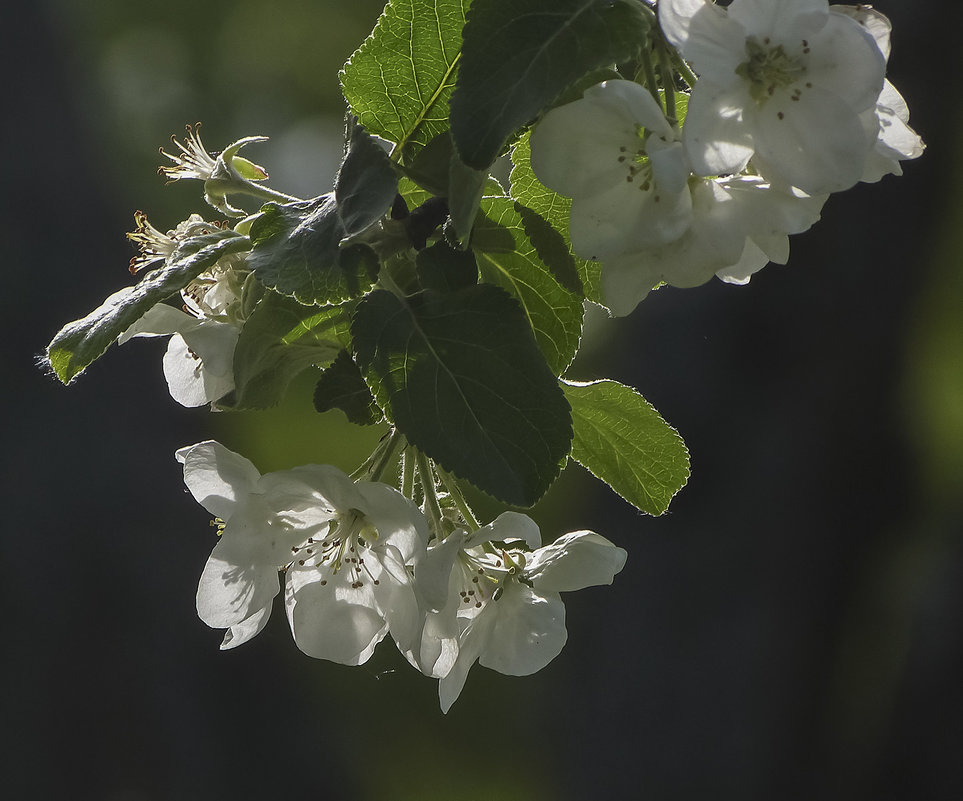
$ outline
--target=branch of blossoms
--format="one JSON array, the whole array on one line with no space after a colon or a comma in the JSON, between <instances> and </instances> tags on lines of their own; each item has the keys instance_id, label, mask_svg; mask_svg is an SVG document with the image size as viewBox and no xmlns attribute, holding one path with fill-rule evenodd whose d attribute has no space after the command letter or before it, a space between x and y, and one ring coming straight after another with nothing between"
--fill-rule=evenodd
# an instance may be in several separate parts
<instances>
[{"instance_id":1,"label":"branch of blossoms","mask_svg":"<svg viewBox=\"0 0 963 801\"><path fill-rule=\"evenodd\" d=\"M267 171L238 153L265 137L247 136L211 154L193 125L159 172L171 181L199 180L205 201L232 221L212 222L194 212L166 234L136 212L130 273L144 276L56 335L43 361L66 384L116 342L169 336L162 366L172 398L188 407L265 408L279 402L294 375L317 368L316 410L341 409L352 424L389 426L374 450L350 476L330 465L310 464L262 475L249 460L210 440L177 451L189 492L213 516L218 538L197 584L197 614L205 624L224 631L221 649L236 648L264 630L279 595L297 648L311 657L361 665L388 639L420 673L437 680L444 713L458 700L474 663L508 675L534 674L559 655L568 637L561 593L614 582L627 552L593 531L574 530L545 545L534 519L514 510L480 522L461 489L466 482L517 508L534 505L571 457L643 512L661 514L689 476L688 453L681 438L637 391L610 380L581 382L566 374L581 344L584 301L601 301L614 315L627 315L657 286L694 287L713 278L740 285L770 262L787 263L791 237L816 224L831 193L902 172L902 163L924 152L903 97L885 77L892 28L887 17L867 6L830 6L826 0L735 0L725 8L707 0L526 0L540 14L519 14L514 0L474 0L468 20L461 0L421 4L415 26L405 0L392 0L372 36L344 67L342 87L350 108L346 152L333 191L305 201L266 186ZM516 159L509 196L481 167L505 150ZM514 80L492 76L490 50L523 61ZM446 71L433 69L461 44L455 94ZM514 51L506 55L489 34L506 22ZM402 59L396 86L383 81L391 59ZM442 47L413 47L416 30ZM452 126L457 99L468 125ZM519 91L537 75L537 92ZM549 18L557 31L529 23ZM436 105L411 109L413 97ZM245 197L264 205L246 212Z\"/></svg>"}]
</instances>

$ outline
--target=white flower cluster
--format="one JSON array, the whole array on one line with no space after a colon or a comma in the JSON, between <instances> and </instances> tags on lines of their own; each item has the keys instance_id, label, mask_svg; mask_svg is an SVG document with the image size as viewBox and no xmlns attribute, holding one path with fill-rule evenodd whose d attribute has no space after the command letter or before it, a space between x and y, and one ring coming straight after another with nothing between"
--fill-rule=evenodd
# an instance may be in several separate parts
<instances>
[{"instance_id":1,"label":"white flower cluster","mask_svg":"<svg viewBox=\"0 0 963 801\"><path fill-rule=\"evenodd\" d=\"M577 256L602 262L602 299L614 314L627 314L661 281L680 288L700 285L715 275L728 283L744 283L768 262L787 263L790 235L806 231L818 218L828 194L901 172L899 161L919 157L924 144L908 125L908 106L885 77L891 27L887 17L867 6L830 6L825 0L735 0L725 9L707 0L659 0L658 17L665 39L697 72L681 128L667 118L653 91L633 82L615 79L588 89L581 99L549 111L531 134L532 168L543 185L572 199L569 233Z\"/></svg>"},{"instance_id":2,"label":"white flower cluster","mask_svg":"<svg viewBox=\"0 0 963 801\"><path fill-rule=\"evenodd\" d=\"M202 573L197 594L197 614L211 627L227 629L221 648L232 648L252 638L265 626L284 577L284 606L296 645L307 655L350 665L363 664L389 633L413 666L439 681L441 707L446 713L459 695L474 662L509 675L528 675L542 668L560 652L566 640L565 611L559 593L611 582L624 565L626 552L592 531L568 533L550 545L541 546L538 526L525 515L509 512L472 532L462 525L446 535L431 529L423 512L399 491L380 482L355 481L333 466L309 465L261 475L250 461L211 440L179 450L176 457L184 466L185 483L196 500L216 518L221 535Z\"/></svg>"}]
</instances>

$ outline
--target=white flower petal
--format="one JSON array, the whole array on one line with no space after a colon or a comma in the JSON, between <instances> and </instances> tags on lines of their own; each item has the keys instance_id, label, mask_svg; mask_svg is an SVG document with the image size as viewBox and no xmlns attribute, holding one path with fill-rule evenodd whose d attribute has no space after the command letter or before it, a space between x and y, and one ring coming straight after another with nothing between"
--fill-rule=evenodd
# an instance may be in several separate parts
<instances>
[{"instance_id":1,"label":"white flower petal","mask_svg":"<svg viewBox=\"0 0 963 801\"><path fill-rule=\"evenodd\" d=\"M538 592L562 592L578 590L586 587L611 584L616 574L624 567L627 552L596 533L587 531L578 531L563 535L550 545L540 549L534 554L526 569L526 575L532 580Z\"/></svg>"},{"instance_id":2,"label":"white flower petal","mask_svg":"<svg viewBox=\"0 0 963 801\"><path fill-rule=\"evenodd\" d=\"M745 107L753 102L745 85L741 83L723 86L700 80L693 89L683 130L683 140L687 158L695 174L702 176L726 175L743 170L754 151L753 137L743 118Z\"/></svg>"},{"instance_id":3,"label":"white flower petal","mask_svg":"<svg viewBox=\"0 0 963 801\"><path fill-rule=\"evenodd\" d=\"M680 50L685 58L690 61L697 72L717 76L731 76L742 59L745 31L740 25L729 18L724 9L707 0L660 0L658 11L660 25L668 40Z\"/></svg>"},{"instance_id":4,"label":"white flower petal","mask_svg":"<svg viewBox=\"0 0 963 801\"><path fill-rule=\"evenodd\" d=\"M173 334L162 362L171 398L186 407L193 408L218 400L234 388L233 374L217 375L204 369L204 363L190 348L180 334Z\"/></svg>"},{"instance_id":5,"label":"white flower petal","mask_svg":"<svg viewBox=\"0 0 963 801\"><path fill-rule=\"evenodd\" d=\"M829 13L827 0L734 0L728 9L729 17L740 24L746 35L762 39L769 37L773 43L786 44L813 37L825 26Z\"/></svg>"},{"instance_id":6,"label":"white flower petal","mask_svg":"<svg viewBox=\"0 0 963 801\"><path fill-rule=\"evenodd\" d=\"M556 593L537 593L528 587L513 581L508 583L500 599L491 603L498 611L497 619L478 657L479 664L507 675L529 675L543 668L560 653L567 639L564 604Z\"/></svg>"},{"instance_id":7,"label":"white flower petal","mask_svg":"<svg viewBox=\"0 0 963 801\"><path fill-rule=\"evenodd\" d=\"M220 649L225 650L232 649L248 641L258 634L266 625L270 616L273 604L270 604L239 623L231 626L225 634Z\"/></svg>"},{"instance_id":8,"label":"white flower petal","mask_svg":"<svg viewBox=\"0 0 963 801\"><path fill-rule=\"evenodd\" d=\"M280 589L277 566L256 559L257 546L247 537L234 538L225 533L215 547L203 570L197 590L196 603L198 615L206 624L214 628L228 628L241 623L269 604Z\"/></svg>"},{"instance_id":9,"label":"white flower petal","mask_svg":"<svg viewBox=\"0 0 963 801\"><path fill-rule=\"evenodd\" d=\"M159 303L152 307L138 320L118 338L118 343L122 344L134 337L149 337L167 335L195 328L202 322L179 308L163 303Z\"/></svg>"},{"instance_id":10,"label":"white flower petal","mask_svg":"<svg viewBox=\"0 0 963 801\"><path fill-rule=\"evenodd\" d=\"M447 713L462 691L470 669L478 658L494 627L496 615L486 609L483 613L471 620L459 638L459 650L456 659L447 674L439 680L439 699L442 712Z\"/></svg>"},{"instance_id":11,"label":"white flower petal","mask_svg":"<svg viewBox=\"0 0 963 801\"><path fill-rule=\"evenodd\" d=\"M214 376L229 378L233 388L233 363L234 353L240 332L240 328L234 324L211 321L204 321L192 329L180 332L181 337L193 353L200 358L205 372Z\"/></svg>"},{"instance_id":12,"label":"white flower petal","mask_svg":"<svg viewBox=\"0 0 963 801\"><path fill-rule=\"evenodd\" d=\"M882 88L886 66L884 57L870 34L851 18L841 15L833 14L828 17L826 26L810 43L805 80L817 87L833 93L856 113L873 107Z\"/></svg>"},{"instance_id":13,"label":"white flower petal","mask_svg":"<svg viewBox=\"0 0 963 801\"><path fill-rule=\"evenodd\" d=\"M229 521L238 502L254 490L260 477L258 470L249 460L214 441L206 441L177 450L176 458L184 467L184 481L196 501L213 515L225 521Z\"/></svg>"},{"instance_id":14,"label":"white flower petal","mask_svg":"<svg viewBox=\"0 0 963 801\"><path fill-rule=\"evenodd\" d=\"M325 578L314 568L293 566L288 572L285 590L285 602L291 631L300 650L310 656L348 665L359 665L367 661L388 631L388 625L378 609L371 581L359 588L350 586L349 570L343 569L336 575ZM321 580L328 582L322 586Z\"/></svg>"},{"instance_id":15,"label":"white flower petal","mask_svg":"<svg viewBox=\"0 0 963 801\"><path fill-rule=\"evenodd\" d=\"M884 58L888 60L890 53L890 36L892 27L888 18L877 10L867 5L831 5L830 14L842 14L853 19L858 23L872 36Z\"/></svg>"},{"instance_id":16,"label":"white flower petal","mask_svg":"<svg viewBox=\"0 0 963 801\"><path fill-rule=\"evenodd\" d=\"M753 109L751 124L755 132L756 164L762 174L774 182L784 182L811 195L825 194L850 188L858 181L871 145L867 138L859 117L848 105L829 92L813 87L803 92L795 101L787 91L779 90L760 108Z\"/></svg>"}]
</instances>

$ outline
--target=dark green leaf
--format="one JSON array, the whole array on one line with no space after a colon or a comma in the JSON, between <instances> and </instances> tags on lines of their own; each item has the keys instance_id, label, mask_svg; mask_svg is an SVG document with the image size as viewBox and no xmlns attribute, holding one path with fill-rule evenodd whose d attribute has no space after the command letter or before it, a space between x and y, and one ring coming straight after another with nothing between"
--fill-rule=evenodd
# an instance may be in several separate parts
<instances>
[{"instance_id":1,"label":"dark green leaf","mask_svg":"<svg viewBox=\"0 0 963 801\"><path fill-rule=\"evenodd\" d=\"M584 384L564 382L563 389L572 409L574 432L572 458L637 508L656 516L665 512L672 498L685 484L689 476L689 455L682 438L641 395L631 388L610 380Z\"/></svg>"},{"instance_id":2,"label":"dark green leaf","mask_svg":"<svg viewBox=\"0 0 963 801\"><path fill-rule=\"evenodd\" d=\"M356 236L384 217L390 208L397 194L397 176L386 152L359 124L352 128L348 150L337 177L335 187L335 195L339 213L346 237Z\"/></svg>"},{"instance_id":3,"label":"dark green leaf","mask_svg":"<svg viewBox=\"0 0 963 801\"><path fill-rule=\"evenodd\" d=\"M249 249L251 242L230 229L189 238L183 241L171 255L164 266L149 273L136 285L113 295L102 305L83 318L67 325L55 336L47 349L45 363L65 385L82 373L85 368L104 353L111 344L151 308L183 288L202 272L215 264L221 257Z\"/></svg>"},{"instance_id":4,"label":"dark green leaf","mask_svg":"<svg viewBox=\"0 0 963 801\"><path fill-rule=\"evenodd\" d=\"M510 194L522 204L536 212L560 233L573 259L578 274L581 292L586 299L601 304L601 294L600 283L601 269L599 263L578 258L573 253L569 236L569 217L572 200L557 194L542 185L537 179L531 168L529 134L525 133L516 144L512 152L513 166L510 177ZM559 277L567 287L571 285L560 276ZM537 239L537 234L531 238Z\"/></svg>"},{"instance_id":5,"label":"dark green leaf","mask_svg":"<svg viewBox=\"0 0 963 801\"><path fill-rule=\"evenodd\" d=\"M554 481L571 446L570 412L565 397L536 346L524 315L516 301L496 286L481 284L445 294L427 290L405 300L380 289L362 299L351 325L356 358L379 402L410 442L450 472L508 504L527 506L533 504Z\"/></svg>"},{"instance_id":6,"label":"dark green leaf","mask_svg":"<svg viewBox=\"0 0 963 801\"><path fill-rule=\"evenodd\" d=\"M521 303L538 345L555 375L561 375L572 361L579 346L583 314L581 297L564 287L542 260L541 256L552 257L551 252L540 253L527 236L525 223L518 206L509 198L483 198L482 204L483 215L476 224L472 242L482 280L502 287ZM567 256L563 246L554 255L558 257Z\"/></svg>"},{"instance_id":7,"label":"dark green leaf","mask_svg":"<svg viewBox=\"0 0 963 801\"><path fill-rule=\"evenodd\" d=\"M360 425L371 425L381 421L383 417L358 367L347 351L341 351L332 364L324 370L317 384L314 395L314 404L317 412L325 412L335 408L342 409L350 422Z\"/></svg>"},{"instance_id":8,"label":"dark green leaf","mask_svg":"<svg viewBox=\"0 0 963 801\"><path fill-rule=\"evenodd\" d=\"M419 252L416 259L417 272L422 288L433 289L442 292L450 292L476 284L478 279L478 269L475 257L471 250L463 251L453 249L445 241L441 241Z\"/></svg>"},{"instance_id":9,"label":"dark green leaf","mask_svg":"<svg viewBox=\"0 0 963 801\"><path fill-rule=\"evenodd\" d=\"M455 234L463 247L467 247L472 230L488 180L488 171L472 169L464 164L455 151L451 157L448 198L449 210Z\"/></svg>"},{"instance_id":10,"label":"dark green leaf","mask_svg":"<svg viewBox=\"0 0 963 801\"><path fill-rule=\"evenodd\" d=\"M587 73L629 58L644 41L652 14L637 0L488 0L473 7L463 33L464 39L456 89L451 99L451 129L458 152L466 165L477 170L486 170L500 154L514 132L531 121L569 87Z\"/></svg>"},{"instance_id":11,"label":"dark green leaf","mask_svg":"<svg viewBox=\"0 0 963 801\"><path fill-rule=\"evenodd\" d=\"M254 246L249 258L249 264L262 283L282 294L294 297L306 305L335 303L362 294L370 288L377 278L378 262L373 251L363 245L340 246L346 234L334 192L311 200L283 204L267 203L251 228L251 236Z\"/></svg>"},{"instance_id":12,"label":"dark green leaf","mask_svg":"<svg viewBox=\"0 0 963 801\"><path fill-rule=\"evenodd\" d=\"M461 32L470 0L390 0L372 33L345 65L340 75L342 91L353 112L370 132L395 143L407 160L434 137L448 128L448 107L460 54Z\"/></svg>"},{"instance_id":13,"label":"dark green leaf","mask_svg":"<svg viewBox=\"0 0 963 801\"><path fill-rule=\"evenodd\" d=\"M355 304L353 300L338 306L305 306L291 298L269 291L260 301L242 328L234 354L235 391L216 405L223 408L242 409L263 409L273 406L281 400L292 379L311 365L323 366L334 360L339 351L350 343L350 315Z\"/></svg>"}]
</instances>

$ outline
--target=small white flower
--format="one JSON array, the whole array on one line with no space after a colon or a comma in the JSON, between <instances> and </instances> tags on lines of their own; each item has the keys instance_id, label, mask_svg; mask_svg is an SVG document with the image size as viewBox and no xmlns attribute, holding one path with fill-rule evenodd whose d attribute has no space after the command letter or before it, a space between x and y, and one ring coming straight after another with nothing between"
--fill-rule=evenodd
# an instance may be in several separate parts
<instances>
[{"instance_id":1,"label":"small white flower","mask_svg":"<svg viewBox=\"0 0 963 801\"><path fill-rule=\"evenodd\" d=\"M363 664L389 630L398 642L408 645L419 629L420 613L407 568L423 555L428 528L420 511L397 491L381 483L355 482L333 466L310 465L263 475L246 459L210 440L177 451L177 460L184 464L185 483L197 501L220 520L222 533L204 569L198 586L197 609L202 621L215 628L228 628L221 648L231 648L253 637L266 624L274 598L280 590L279 571L286 572L285 606L296 643L308 655L347 664Z\"/></svg>"},{"instance_id":2,"label":"small white flower","mask_svg":"<svg viewBox=\"0 0 963 801\"><path fill-rule=\"evenodd\" d=\"M424 595L435 602L436 610L428 613L417 651L403 649L411 662L428 675L439 678L439 695L442 711L447 712L461 692L470 669L475 662L507 675L528 675L541 669L559 654L567 638L564 606L558 593L611 582L624 565L626 552L595 533L582 531L566 534L552 544L541 548L537 524L525 515L508 511L470 535L460 529L431 549L422 569L416 569L416 579Z\"/></svg>"},{"instance_id":3,"label":"small white flower","mask_svg":"<svg viewBox=\"0 0 963 801\"><path fill-rule=\"evenodd\" d=\"M875 136L868 137L859 114L874 107L883 85L885 61L871 34L847 15L830 10L827 0L736 0L725 10L706 0L661 0L658 19L667 38L690 61L700 76L692 90L682 138L695 173L706 176L740 173L752 157L755 168L771 182L794 186L813 196L846 189L858 182Z\"/></svg>"},{"instance_id":4,"label":"small white flower","mask_svg":"<svg viewBox=\"0 0 963 801\"><path fill-rule=\"evenodd\" d=\"M586 90L582 98L548 112L531 135L531 166L540 182L552 190L572 198L570 233L574 251L583 258L601 259L643 247L657 246L674 240L684 232L691 219L691 201L686 182L689 173L677 131L672 128L650 93L637 83L612 79Z\"/></svg>"}]
</instances>

